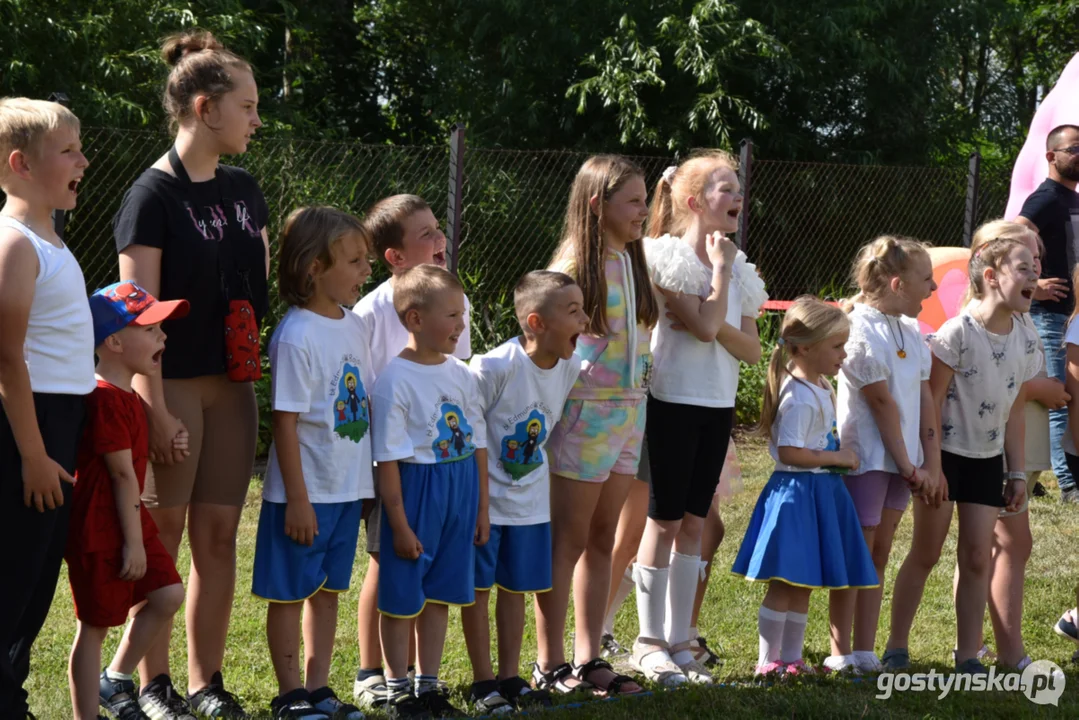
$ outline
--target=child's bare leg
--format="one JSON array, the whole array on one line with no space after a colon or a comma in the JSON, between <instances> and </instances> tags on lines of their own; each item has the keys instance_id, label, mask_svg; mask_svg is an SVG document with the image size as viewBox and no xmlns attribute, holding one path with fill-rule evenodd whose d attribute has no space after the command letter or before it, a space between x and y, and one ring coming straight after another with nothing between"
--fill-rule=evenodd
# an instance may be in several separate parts
<instances>
[{"instance_id":1,"label":"child's bare leg","mask_svg":"<svg viewBox=\"0 0 1079 720\"><path fill-rule=\"evenodd\" d=\"M332 659L337 623L339 604L339 593L322 590L304 602L303 633L305 656L305 670L304 675L305 687L309 692L329 686L328 678Z\"/></svg>"},{"instance_id":2,"label":"child's bare leg","mask_svg":"<svg viewBox=\"0 0 1079 720\"><path fill-rule=\"evenodd\" d=\"M624 594L619 592L627 569L634 560L638 550L646 524L649 498L649 484L639 481L631 484L627 498L620 513L612 555L611 590L606 611L604 632L613 632L613 619L626 596L632 591L632 587L627 587Z\"/></svg>"},{"instance_id":3,"label":"child's bare leg","mask_svg":"<svg viewBox=\"0 0 1079 720\"><path fill-rule=\"evenodd\" d=\"M417 675L438 676L447 629L448 619L448 606L438 603L428 602L416 620L417 656Z\"/></svg>"},{"instance_id":4,"label":"child's bare leg","mask_svg":"<svg viewBox=\"0 0 1079 720\"><path fill-rule=\"evenodd\" d=\"M473 673L473 682L493 680L495 676L491 664L489 620L489 590L476 589L474 605L461 608L462 623L466 645ZM499 627L499 643L502 643L502 631ZM498 593L500 603L503 592Z\"/></svg>"},{"instance_id":5,"label":"child's bare leg","mask_svg":"<svg viewBox=\"0 0 1079 720\"><path fill-rule=\"evenodd\" d=\"M881 522L874 535L873 542L869 545L880 585L876 588L860 589L857 594L854 618L854 639L853 646L855 651L874 651L884 589L885 572L892 548L895 534L904 512L886 507L882 509Z\"/></svg>"},{"instance_id":6,"label":"child's bare leg","mask_svg":"<svg viewBox=\"0 0 1079 720\"><path fill-rule=\"evenodd\" d=\"M1022 620L1025 572L1032 548L1032 539L1029 522L1029 510L1018 514L999 518L994 529L994 549L990 576L989 609L995 636L998 656L1003 664L1014 667L1026 654L1022 636Z\"/></svg>"},{"instance_id":7,"label":"child's bare leg","mask_svg":"<svg viewBox=\"0 0 1079 720\"><path fill-rule=\"evenodd\" d=\"M858 600L863 590L854 589L830 590L829 596L830 649L832 657L850 655L852 651L852 631ZM878 526L861 528L868 548L874 548L875 537Z\"/></svg>"},{"instance_id":8,"label":"child's bare leg","mask_svg":"<svg viewBox=\"0 0 1079 720\"><path fill-rule=\"evenodd\" d=\"M575 664L580 665L600 656L602 625L609 595L611 572L611 554L620 513L632 482L639 482L631 475L612 474L600 486L600 495L589 522L586 546L574 570L573 582L575 613Z\"/></svg>"},{"instance_id":9,"label":"child's bare leg","mask_svg":"<svg viewBox=\"0 0 1079 720\"><path fill-rule=\"evenodd\" d=\"M911 548L898 573L893 591L890 634L886 645L888 649L906 649L909 644L909 634L924 592L924 587L930 573L937 563L950 526L954 502L945 502L938 508L932 508L919 501L914 504L914 528Z\"/></svg>"},{"instance_id":10,"label":"child's bare leg","mask_svg":"<svg viewBox=\"0 0 1079 720\"><path fill-rule=\"evenodd\" d=\"M387 679L402 679L407 678L409 647L409 638L411 634L411 619L393 617L382 613L379 617L380 626L381 654L385 661L387 670Z\"/></svg>"},{"instance_id":11,"label":"child's bare leg","mask_svg":"<svg viewBox=\"0 0 1079 720\"><path fill-rule=\"evenodd\" d=\"M101 670L101 651L103 641L107 635L109 628L94 627L79 621L69 660L69 686L74 720L94 720L98 717L99 697L99 677Z\"/></svg>"},{"instance_id":12,"label":"child's bare leg","mask_svg":"<svg viewBox=\"0 0 1079 720\"><path fill-rule=\"evenodd\" d=\"M498 673L500 678L505 679L520 675L520 659L525 619L525 595L499 589L497 594L496 607L496 620L498 655Z\"/></svg>"},{"instance_id":13,"label":"child's bare leg","mask_svg":"<svg viewBox=\"0 0 1079 720\"><path fill-rule=\"evenodd\" d=\"M381 667L382 661L379 632L379 614L377 606L378 594L379 553L369 553L368 563L359 598L357 618L357 627L360 669L376 669Z\"/></svg>"},{"instance_id":14,"label":"child's bare leg","mask_svg":"<svg viewBox=\"0 0 1079 720\"><path fill-rule=\"evenodd\" d=\"M188 505L175 507L148 509L158 529L158 537L175 563L177 559L186 524ZM144 687L160 674L170 675L169 655L173 618L169 618L163 631L140 660L138 666L140 686ZM133 617L135 608L129 614L129 618Z\"/></svg>"},{"instance_id":15,"label":"child's bare leg","mask_svg":"<svg viewBox=\"0 0 1079 720\"><path fill-rule=\"evenodd\" d=\"M588 541L589 523L603 488L602 484L578 481L555 475L551 475L552 590L538 595L536 607L538 662L541 671L549 672L565 662L564 635L574 568Z\"/></svg>"},{"instance_id":16,"label":"child's bare leg","mask_svg":"<svg viewBox=\"0 0 1079 720\"><path fill-rule=\"evenodd\" d=\"M145 601L136 607L134 616L128 624L112 661L108 666L111 671L128 675L134 672L139 662L160 637L184 601L184 589L182 584L177 583L148 593Z\"/></svg>"},{"instance_id":17,"label":"child's bare leg","mask_svg":"<svg viewBox=\"0 0 1079 720\"><path fill-rule=\"evenodd\" d=\"M704 528L701 539L701 560L706 563L704 578L699 581L693 607L691 618L691 627L696 629L699 619L699 614L707 589L711 574L714 557L724 538L725 528L718 507L718 501L714 498L705 521Z\"/></svg>"},{"instance_id":18,"label":"child's bare leg","mask_svg":"<svg viewBox=\"0 0 1079 720\"><path fill-rule=\"evenodd\" d=\"M960 503L958 508L959 524L958 548L959 579L955 598L957 626L956 664L975 658L982 644L982 630L988 594L994 528L999 514L999 508L972 503Z\"/></svg>"},{"instance_id":19,"label":"child's bare leg","mask_svg":"<svg viewBox=\"0 0 1079 720\"><path fill-rule=\"evenodd\" d=\"M270 657L278 684L278 696L303 687L300 672L301 665L300 656L300 637L301 615L305 603L285 603L271 602L268 604L266 626Z\"/></svg>"}]
</instances>

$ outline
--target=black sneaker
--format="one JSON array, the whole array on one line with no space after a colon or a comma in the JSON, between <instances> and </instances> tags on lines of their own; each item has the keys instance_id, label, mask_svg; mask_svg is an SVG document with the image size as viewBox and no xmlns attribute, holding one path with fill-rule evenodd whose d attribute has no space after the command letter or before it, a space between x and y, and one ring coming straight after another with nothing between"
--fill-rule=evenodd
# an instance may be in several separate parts
<instances>
[{"instance_id":1,"label":"black sneaker","mask_svg":"<svg viewBox=\"0 0 1079 720\"><path fill-rule=\"evenodd\" d=\"M388 717L400 720L429 720L432 716L431 711L408 690L389 697L382 709Z\"/></svg>"},{"instance_id":2,"label":"black sneaker","mask_svg":"<svg viewBox=\"0 0 1079 720\"><path fill-rule=\"evenodd\" d=\"M444 689L436 689L434 690L429 690L418 695L417 699L429 712L431 718L456 718L467 717L466 714L451 704L448 699L448 692Z\"/></svg>"},{"instance_id":3,"label":"black sneaker","mask_svg":"<svg viewBox=\"0 0 1079 720\"><path fill-rule=\"evenodd\" d=\"M546 708L553 707L553 700L551 694L545 690L532 689L528 682L519 676L516 676L499 681L499 693L519 710Z\"/></svg>"},{"instance_id":4,"label":"black sneaker","mask_svg":"<svg viewBox=\"0 0 1079 720\"><path fill-rule=\"evenodd\" d=\"M310 701L309 693L301 687L274 698L270 706L272 718L276 720L327 720L327 714L316 709Z\"/></svg>"},{"instance_id":5,"label":"black sneaker","mask_svg":"<svg viewBox=\"0 0 1079 720\"><path fill-rule=\"evenodd\" d=\"M144 713L152 720L197 720L184 696L176 691L170 677L166 674L160 674L144 687L139 694L139 704Z\"/></svg>"},{"instance_id":6,"label":"black sneaker","mask_svg":"<svg viewBox=\"0 0 1079 720\"><path fill-rule=\"evenodd\" d=\"M225 690L221 672L215 672L209 685L195 693L188 696L188 700L195 713L211 719L223 718L229 720L249 720L249 716L246 712L236 696Z\"/></svg>"},{"instance_id":7,"label":"black sneaker","mask_svg":"<svg viewBox=\"0 0 1079 720\"><path fill-rule=\"evenodd\" d=\"M633 653L618 642L612 634L606 633L601 636L601 657L608 660L616 661L628 658Z\"/></svg>"},{"instance_id":8,"label":"black sneaker","mask_svg":"<svg viewBox=\"0 0 1079 720\"><path fill-rule=\"evenodd\" d=\"M132 679L113 681L109 679L104 671L99 675L99 701L101 706L119 720L149 720L147 715L141 710L138 700L138 694Z\"/></svg>"},{"instance_id":9,"label":"black sneaker","mask_svg":"<svg viewBox=\"0 0 1079 720\"><path fill-rule=\"evenodd\" d=\"M323 687L310 693L310 702L317 709L333 720L365 720L365 715L357 706L343 702L336 695L333 690L328 687Z\"/></svg>"},{"instance_id":10,"label":"black sneaker","mask_svg":"<svg viewBox=\"0 0 1079 720\"><path fill-rule=\"evenodd\" d=\"M514 712L514 707L500 692L498 680L493 679L474 683L470 687L469 701L479 712L480 716L508 714Z\"/></svg>"}]
</instances>

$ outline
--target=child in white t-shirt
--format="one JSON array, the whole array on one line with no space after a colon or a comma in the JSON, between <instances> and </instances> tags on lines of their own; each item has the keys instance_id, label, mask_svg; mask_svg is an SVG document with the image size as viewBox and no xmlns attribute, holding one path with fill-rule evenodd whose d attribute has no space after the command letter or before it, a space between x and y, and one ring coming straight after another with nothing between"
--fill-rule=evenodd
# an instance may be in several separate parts
<instances>
[{"instance_id":1,"label":"child in white t-shirt","mask_svg":"<svg viewBox=\"0 0 1079 720\"><path fill-rule=\"evenodd\" d=\"M960 570L955 595L957 625L956 668L960 673L983 674L989 672L978 659L989 585L989 572L995 527L1001 507L1014 512L1026 502L1026 476L1024 469L1025 383L1037 375L1042 359L1036 332L1013 317L1029 310L1037 279L1032 252L1021 241L997 238L984 244L972 255L968 271L974 302L927 338L934 357L930 380L935 406L939 408L942 482L947 482L947 501L938 508L920 507L915 516L915 535L926 538L905 560L896 581L891 632L883 662L886 667L897 668L909 662L906 643L929 571L935 565L952 519L953 503L960 504L957 556Z\"/></svg>"},{"instance_id":2,"label":"child in white t-shirt","mask_svg":"<svg viewBox=\"0 0 1079 720\"><path fill-rule=\"evenodd\" d=\"M422 264L396 277L393 303L410 336L407 347L385 367L374 386L374 459L377 463L382 504L382 538L393 551L382 555L378 591L382 648L386 661L387 711L395 717L456 717L460 712L449 704L437 681L448 618L448 605L464 606L474 603L474 546L486 543L489 529L487 486L486 430L475 381L465 364L451 356L465 328L464 292L458 280L444 268ZM417 668L414 696L407 673L412 618L416 618Z\"/></svg>"},{"instance_id":3,"label":"child in white t-shirt","mask_svg":"<svg viewBox=\"0 0 1079 720\"><path fill-rule=\"evenodd\" d=\"M290 307L275 331L268 350L272 367L273 435L257 534L252 592L268 601L267 638L280 692L270 705L274 717L301 717L318 710L331 716L358 720L364 717L356 707L341 702L327 685L338 611L338 594L349 589L362 512L362 499L374 497L371 467L371 414L367 391L373 380L358 317L341 307L351 305L369 273L367 241L358 218L324 206L294 210L282 231L279 270L280 293ZM313 629L304 645L306 678L301 681L299 656L301 609L306 627Z\"/></svg>"},{"instance_id":4,"label":"child in white t-shirt","mask_svg":"<svg viewBox=\"0 0 1079 720\"><path fill-rule=\"evenodd\" d=\"M353 309L360 319L365 343L370 348L373 376L376 380L388 363L406 347L410 335L394 309L393 293L396 278L409 269L423 263L445 267L447 242L429 205L419 196L402 194L381 199L368 209L364 219L364 228L371 241L373 254L384 262L391 272L391 277L361 299ZM360 664L354 686L354 695L361 706L374 707L384 702L386 691L379 640L377 604L381 507L377 500L365 514L367 530L366 547L369 557L358 607L358 633ZM466 295L464 320L465 328L452 355L466 361L471 357L469 312L470 306ZM413 647L409 660L415 660Z\"/></svg>"},{"instance_id":5,"label":"child in white t-shirt","mask_svg":"<svg viewBox=\"0 0 1079 720\"><path fill-rule=\"evenodd\" d=\"M514 303L523 334L472 360L471 369L477 383L488 434L489 508L491 527L488 543L476 549L476 603L461 612L474 680L469 697L479 711L488 714L529 707L552 705L548 692L533 689L518 675L525 616L524 593L546 593L551 587L550 475L545 446L551 427L559 419L568 394L580 373L581 359L574 354L577 338L586 328L582 291L567 274L542 270L524 274L514 290ZM490 589L498 585L497 618L499 669L497 680L491 665L488 607Z\"/></svg>"}]
</instances>

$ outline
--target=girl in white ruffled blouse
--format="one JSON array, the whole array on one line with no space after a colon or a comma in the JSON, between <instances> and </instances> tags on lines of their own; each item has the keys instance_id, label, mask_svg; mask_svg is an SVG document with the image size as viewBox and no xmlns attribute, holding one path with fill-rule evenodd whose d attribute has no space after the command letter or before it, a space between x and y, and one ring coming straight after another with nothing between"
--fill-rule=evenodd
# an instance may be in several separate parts
<instances>
[{"instance_id":1,"label":"girl in white ruffled blouse","mask_svg":"<svg viewBox=\"0 0 1079 720\"><path fill-rule=\"evenodd\" d=\"M761 354L756 325L758 310L767 297L761 278L725 234L736 232L742 198L733 157L714 152L694 157L678 167L667 169L655 192L645 245L650 277L667 314L652 334L653 368L646 428L651 474L648 518L634 569L640 630L633 651L632 664L649 679L669 685L690 682L712 682L711 674L695 657L690 621L701 568L701 537L725 458L733 424L740 360L755 363Z\"/></svg>"},{"instance_id":2,"label":"girl in white ruffled blouse","mask_svg":"<svg viewBox=\"0 0 1079 720\"><path fill-rule=\"evenodd\" d=\"M932 365L930 349L923 343L917 319L922 303L936 290L930 257L922 242L884 235L863 247L854 263L852 275L860 291L848 304L851 329L838 385L837 419L841 443L859 456L859 473L845 477L881 584L877 588L832 590L830 597L831 653L823 665L834 671L878 671L882 668L874 649L882 598L884 575L896 530L913 491L925 492L925 484L934 489L940 460L938 439L934 437L936 414L928 381Z\"/></svg>"}]
</instances>

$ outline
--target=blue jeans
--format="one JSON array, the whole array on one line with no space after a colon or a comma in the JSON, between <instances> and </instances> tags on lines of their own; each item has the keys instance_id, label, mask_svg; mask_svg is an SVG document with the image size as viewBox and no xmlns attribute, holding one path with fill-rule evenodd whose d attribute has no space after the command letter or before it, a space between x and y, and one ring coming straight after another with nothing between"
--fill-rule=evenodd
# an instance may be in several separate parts
<instances>
[{"instance_id":1,"label":"blue jeans","mask_svg":"<svg viewBox=\"0 0 1079 720\"><path fill-rule=\"evenodd\" d=\"M1067 316L1063 314L1045 311L1034 307L1031 311L1031 317L1044 346L1048 376L1065 381L1066 365L1066 350L1063 343ZM1068 409L1050 410L1050 430L1052 467L1062 491L1075 488L1075 480L1067 464L1062 443L1064 436L1068 431Z\"/></svg>"}]
</instances>

